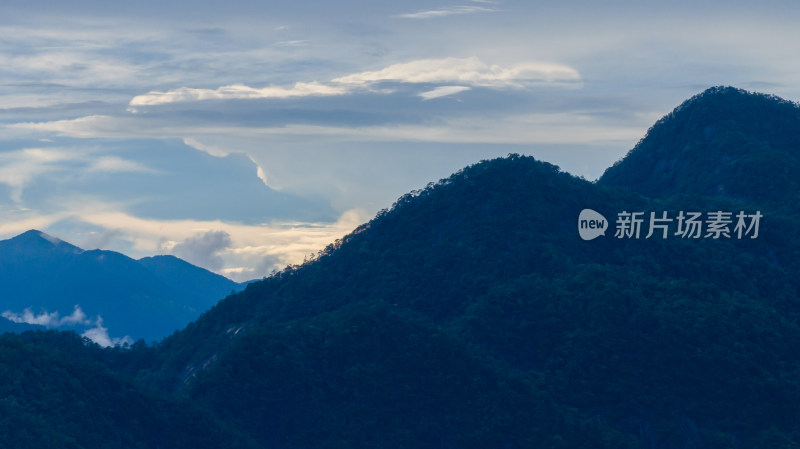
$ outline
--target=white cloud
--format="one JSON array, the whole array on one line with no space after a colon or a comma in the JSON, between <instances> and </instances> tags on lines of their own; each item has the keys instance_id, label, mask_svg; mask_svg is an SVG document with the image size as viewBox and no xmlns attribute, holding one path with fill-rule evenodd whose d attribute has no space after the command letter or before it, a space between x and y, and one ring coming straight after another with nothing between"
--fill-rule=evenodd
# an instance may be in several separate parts
<instances>
[{"instance_id":1,"label":"white cloud","mask_svg":"<svg viewBox=\"0 0 800 449\"><path fill-rule=\"evenodd\" d=\"M100 137L133 138L146 136L156 138L182 138L187 135L196 136L184 141L192 147L208 152L219 151L222 155L221 145L210 146L200 143L198 139L209 138L217 142L237 141L235 150L252 155L252 148L263 147L265 141L276 142L276 138L281 137L283 143L299 140L306 142L324 142L330 139L353 141L395 142L400 141L454 143L535 144L588 144L622 141L625 149L640 138L646 127L657 114L641 114L637 122L620 123L599 113L594 114L575 111L559 113L539 113L496 116L490 121L484 117L440 119L431 124L362 126L358 127L292 124L276 127L230 126L205 126L201 125L166 126L155 121L138 121L131 118L117 118L106 116L93 116L70 120L6 125L12 128L51 132L70 137ZM280 187L271 183L272 188Z\"/></svg>"},{"instance_id":2,"label":"white cloud","mask_svg":"<svg viewBox=\"0 0 800 449\"><path fill-rule=\"evenodd\" d=\"M3 214L7 219L0 223L0 235L11 237L32 229L44 229L53 224L68 219L74 215L71 212L61 211L53 213L40 213L22 208L12 212L4 210Z\"/></svg>"},{"instance_id":3,"label":"white cloud","mask_svg":"<svg viewBox=\"0 0 800 449\"><path fill-rule=\"evenodd\" d=\"M285 99L299 97L345 96L377 82L422 83L455 83L494 88L520 88L537 83L560 84L574 84L580 82L581 76L574 68L561 64L533 62L520 63L506 67L486 64L477 57L461 58L451 58L425 59L391 65L381 70L356 73L336 78L327 84L318 82L298 82L290 87L271 86L259 88L238 84L209 89L183 87L167 91L153 91L134 97L129 103L129 111L136 113L141 107L209 100ZM372 93L385 93L381 89ZM441 86L452 89L456 86Z\"/></svg>"},{"instance_id":4,"label":"white cloud","mask_svg":"<svg viewBox=\"0 0 800 449\"><path fill-rule=\"evenodd\" d=\"M251 157L251 159L257 166L257 171L256 173L258 178L263 182L265 186L269 187L268 179L266 174L262 167Z\"/></svg>"},{"instance_id":5,"label":"white cloud","mask_svg":"<svg viewBox=\"0 0 800 449\"><path fill-rule=\"evenodd\" d=\"M69 325L84 324L88 324L89 322L86 315L80 307L76 305L71 315L64 317L60 320L60 325Z\"/></svg>"},{"instance_id":6,"label":"white cloud","mask_svg":"<svg viewBox=\"0 0 800 449\"><path fill-rule=\"evenodd\" d=\"M34 314L30 308L26 308L21 314L14 313L9 310L3 312L1 316L15 323L21 323L51 327L55 325L56 327L59 320L59 316L58 312L49 313L45 310L38 314Z\"/></svg>"},{"instance_id":7,"label":"white cloud","mask_svg":"<svg viewBox=\"0 0 800 449\"><path fill-rule=\"evenodd\" d=\"M421 11L413 13L409 13L398 15L399 18L416 19L428 19L444 17L455 15L459 15L480 13L495 12L499 10L487 7L477 6L458 5L458 6L443 7L435 9ZM488 4L488 2L479 2L484 3Z\"/></svg>"},{"instance_id":8,"label":"white cloud","mask_svg":"<svg viewBox=\"0 0 800 449\"><path fill-rule=\"evenodd\" d=\"M421 93L418 95L425 100L429 100L443 97L459 93L465 91L472 89L467 86L441 86L432 90Z\"/></svg>"},{"instance_id":9,"label":"white cloud","mask_svg":"<svg viewBox=\"0 0 800 449\"><path fill-rule=\"evenodd\" d=\"M305 83L299 82L288 88L273 86L261 88L255 88L240 84L225 86L215 89L202 89L183 87L165 92L155 91L134 97L128 104L133 112L137 106L146 106L193 101L212 100L253 99L264 99L273 98L282 99L294 97L324 96L342 95L348 93L344 87L326 85L316 82Z\"/></svg>"},{"instance_id":10,"label":"white cloud","mask_svg":"<svg viewBox=\"0 0 800 449\"><path fill-rule=\"evenodd\" d=\"M69 326L83 324L91 324L83 310L76 304L73 311L70 315L61 318L58 311L49 313L45 310L38 314L34 314L30 308L26 308L22 313L17 313L7 310L2 313L2 317L16 323L22 323L34 325L39 325L47 327L54 328L64 325Z\"/></svg>"},{"instance_id":11,"label":"white cloud","mask_svg":"<svg viewBox=\"0 0 800 449\"><path fill-rule=\"evenodd\" d=\"M279 47L300 47L307 46L309 42L309 40L289 40L287 41L281 41L277 42L272 46Z\"/></svg>"},{"instance_id":12,"label":"white cloud","mask_svg":"<svg viewBox=\"0 0 800 449\"><path fill-rule=\"evenodd\" d=\"M21 203L25 188L36 179L40 177L53 175L64 171L79 172L127 172L156 173L156 171L139 163L113 156L97 156L93 154L98 150L94 148L78 147L70 148L52 147L50 148L28 148L0 153L0 184L4 184L11 188L10 197L15 203Z\"/></svg>"},{"instance_id":13,"label":"white cloud","mask_svg":"<svg viewBox=\"0 0 800 449\"><path fill-rule=\"evenodd\" d=\"M121 338L111 338L106 327L104 327L102 317L98 316L95 327L87 330L81 335L103 347L109 347L134 344L131 337L127 335Z\"/></svg>"},{"instance_id":14,"label":"white cloud","mask_svg":"<svg viewBox=\"0 0 800 449\"><path fill-rule=\"evenodd\" d=\"M90 163L87 171L96 172L110 172L115 173L124 172L157 173L157 171L144 165L134 161L124 159L117 157L109 156L107 157L102 157Z\"/></svg>"},{"instance_id":15,"label":"white cloud","mask_svg":"<svg viewBox=\"0 0 800 449\"><path fill-rule=\"evenodd\" d=\"M215 146L202 143L195 139L191 138L184 138L182 142L188 146L207 153L213 156L218 157L224 157L229 156L230 152Z\"/></svg>"},{"instance_id":16,"label":"white cloud","mask_svg":"<svg viewBox=\"0 0 800 449\"><path fill-rule=\"evenodd\" d=\"M62 135L81 138L108 137L120 136L120 120L114 117L106 115L90 115L73 119L69 119L41 122L22 122L6 125L6 127L15 130L24 130L40 132L52 132ZM132 137L136 133L131 132L126 134Z\"/></svg>"},{"instance_id":17,"label":"white cloud","mask_svg":"<svg viewBox=\"0 0 800 449\"><path fill-rule=\"evenodd\" d=\"M61 149L28 148L0 154L0 184L5 184L11 188L10 198L16 203L20 203L25 186L37 177L60 170L59 163L70 160L74 157Z\"/></svg>"},{"instance_id":18,"label":"white cloud","mask_svg":"<svg viewBox=\"0 0 800 449\"><path fill-rule=\"evenodd\" d=\"M232 268L227 268L220 270L220 273L226 276L234 276L251 273L255 271L253 268L243 267L230 267Z\"/></svg>"},{"instance_id":19,"label":"white cloud","mask_svg":"<svg viewBox=\"0 0 800 449\"><path fill-rule=\"evenodd\" d=\"M380 70L357 73L334 79L333 82L348 85L365 85L386 81L409 83L459 83L473 86L496 87L522 87L528 83L574 83L580 81L580 74L573 68L560 64L530 62L504 67L497 65L488 65L476 57L462 58L450 58L440 59L427 59L395 64Z\"/></svg>"}]
</instances>

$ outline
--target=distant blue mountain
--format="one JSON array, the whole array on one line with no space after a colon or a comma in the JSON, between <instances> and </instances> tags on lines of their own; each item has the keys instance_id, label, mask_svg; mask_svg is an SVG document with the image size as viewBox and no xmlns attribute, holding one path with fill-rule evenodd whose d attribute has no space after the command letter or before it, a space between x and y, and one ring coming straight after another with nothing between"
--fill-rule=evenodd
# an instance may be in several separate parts
<instances>
[{"instance_id":1,"label":"distant blue mountain","mask_svg":"<svg viewBox=\"0 0 800 449\"><path fill-rule=\"evenodd\" d=\"M0 241L0 311L5 317L30 322L35 321L51 327L68 327L80 332L97 326L97 316L102 317L101 326L107 329L111 337L129 336L133 339L157 340L183 327L228 294L241 289L243 285L171 256L146 257L138 261L117 252L100 250L87 251L37 230L31 230L11 239ZM23 330L30 327L0 319L0 331ZM75 312L77 307L86 314L85 318ZM26 318L22 316L26 308L32 313Z\"/></svg>"},{"instance_id":2,"label":"distant blue mountain","mask_svg":"<svg viewBox=\"0 0 800 449\"><path fill-rule=\"evenodd\" d=\"M241 289L247 283L239 284L223 276L216 274L171 255L159 255L161 256L146 257L138 260L139 263L149 270L165 283L179 289L183 292L202 300L206 298L206 302L199 303L194 306L202 311L207 310L222 298ZM213 296L208 292L214 292Z\"/></svg>"}]
</instances>

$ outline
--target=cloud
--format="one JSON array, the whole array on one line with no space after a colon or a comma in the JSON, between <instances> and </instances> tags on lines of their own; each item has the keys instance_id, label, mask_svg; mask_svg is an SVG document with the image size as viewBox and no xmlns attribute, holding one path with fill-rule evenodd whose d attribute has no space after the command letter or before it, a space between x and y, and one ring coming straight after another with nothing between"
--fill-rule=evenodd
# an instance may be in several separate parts
<instances>
[{"instance_id":1,"label":"cloud","mask_svg":"<svg viewBox=\"0 0 800 449\"><path fill-rule=\"evenodd\" d=\"M125 126L121 121L126 121L109 115L91 115L72 119L68 119L40 122L22 122L6 125L6 128L20 130L52 132L62 135L80 138L107 137L114 137L123 135L120 125ZM134 133L126 133L125 135L132 137Z\"/></svg>"},{"instance_id":2,"label":"cloud","mask_svg":"<svg viewBox=\"0 0 800 449\"><path fill-rule=\"evenodd\" d=\"M109 172L113 173L126 172L153 173L158 173L158 171L137 162L123 159L118 157L108 156L110 157L102 157L91 162L87 170L91 172Z\"/></svg>"},{"instance_id":3,"label":"cloud","mask_svg":"<svg viewBox=\"0 0 800 449\"><path fill-rule=\"evenodd\" d=\"M445 17L455 15L473 14L478 13L497 12L498 10L493 8L480 6L457 5L459 6L454 6L444 7L412 13L401 14L395 17L410 19L428 19ZM488 2L479 2L484 3L488 4Z\"/></svg>"},{"instance_id":4,"label":"cloud","mask_svg":"<svg viewBox=\"0 0 800 449\"><path fill-rule=\"evenodd\" d=\"M71 326L82 324L91 324L83 310L76 304L73 311L70 315L61 318L58 311L49 313L45 310L38 314L34 314L30 308L26 308L22 313L17 313L7 310L2 313L2 317L16 323L22 323L34 325L39 325L51 328L56 328L64 325Z\"/></svg>"},{"instance_id":5,"label":"cloud","mask_svg":"<svg viewBox=\"0 0 800 449\"><path fill-rule=\"evenodd\" d=\"M83 310L76 304L73 311L70 315L64 317L60 317L58 312L49 313L45 310L38 314L34 314L30 308L26 308L22 313L14 313L8 310L2 313L2 317L16 323L21 323L44 326L50 328L57 328L63 326L94 325L94 327L87 329L81 335L104 347L108 347L120 345L132 344L133 340L128 336L120 338L111 338L108 333L108 329L104 327L102 317L98 316L95 321L89 320Z\"/></svg>"},{"instance_id":6,"label":"cloud","mask_svg":"<svg viewBox=\"0 0 800 449\"><path fill-rule=\"evenodd\" d=\"M86 338L103 347L123 346L133 344L133 341L131 337L127 335L121 338L111 338L106 327L104 327L102 317L98 316L94 327L87 330L81 335Z\"/></svg>"},{"instance_id":7,"label":"cloud","mask_svg":"<svg viewBox=\"0 0 800 449\"><path fill-rule=\"evenodd\" d=\"M192 134L197 137L186 141L191 147L209 152L210 147L196 144L199 138L236 141L240 148L245 141L262 148L265 139L273 140L282 137L281 143L300 141L315 143L334 140L386 142L393 141L457 143L528 144L580 144L616 141L636 142L654 115L638 114L636 121L620 122L605 111L570 111L566 112L495 115L491 121L484 116L440 118L431 124L404 124L365 126L336 126L309 124L290 124L283 126L205 126L201 125L165 126L155 121L138 122L127 118L91 117L58 121L7 125L14 128L54 132L62 136L77 137L95 136L100 137L132 138L145 135L156 138L175 138Z\"/></svg>"},{"instance_id":8,"label":"cloud","mask_svg":"<svg viewBox=\"0 0 800 449\"><path fill-rule=\"evenodd\" d=\"M317 82L304 83L299 82L288 88L273 86L261 88L255 88L240 84L225 86L215 89L202 89L183 87L165 92L155 91L134 97L129 104L131 111L136 111L136 106L149 106L172 103L209 100L256 99L284 99L294 97L345 95L348 90L342 87L325 85Z\"/></svg>"},{"instance_id":9,"label":"cloud","mask_svg":"<svg viewBox=\"0 0 800 449\"><path fill-rule=\"evenodd\" d=\"M281 41L277 42L272 46L279 47L302 47L307 46L310 41L308 40L289 40L287 41Z\"/></svg>"},{"instance_id":10,"label":"cloud","mask_svg":"<svg viewBox=\"0 0 800 449\"><path fill-rule=\"evenodd\" d=\"M236 280L246 280L265 275L274 268L302 262L308 254L317 252L354 229L369 217L363 210L346 211L335 223L279 222L262 225L244 225L219 221L175 220L148 220L105 208L102 204L88 205L86 201L77 200L75 205L64 205L74 212L78 228L87 225L100 228L118 230L134 245L132 251L142 255L168 252L205 268L222 273L228 268L246 267L254 269L240 276L235 271L226 273Z\"/></svg>"},{"instance_id":11,"label":"cloud","mask_svg":"<svg viewBox=\"0 0 800 449\"><path fill-rule=\"evenodd\" d=\"M5 184L11 188L10 197L16 204L21 202L24 189L34 178L64 169L60 164L75 157L62 150L56 149L28 148L21 150L0 154L0 184Z\"/></svg>"},{"instance_id":12,"label":"cloud","mask_svg":"<svg viewBox=\"0 0 800 449\"><path fill-rule=\"evenodd\" d=\"M130 100L128 110L135 113L142 107L210 100L240 100L343 96L359 91L375 83L390 82L413 84L459 83L476 87L499 88L523 88L531 84L574 84L580 82L582 76L573 68L562 64L535 62L526 62L505 67L486 64L477 57L461 58L450 57L439 59L424 59L391 65L380 70L355 73L336 78L327 83L313 82L298 82L289 87L271 86L259 88L238 84L209 89L183 87L167 91L153 91L137 96ZM372 90L372 93L389 93L393 90ZM452 89L456 86L441 86Z\"/></svg>"},{"instance_id":13,"label":"cloud","mask_svg":"<svg viewBox=\"0 0 800 449\"><path fill-rule=\"evenodd\" d=\"M456 83L486 87L522 87L529 83L574 83L580 81L580 74L573 68L560 64L530 62L504 67L497 65L488 65L476 57L462 58L449 58L440 59L425 59L392 65L380 70L357 73L334 79L333 82L348 85L367 85L379 82L423 83Z\"/></svg>"},{"instance_id":14,"label":"cloud","mask_svg":"<svg viewBox=\"0 0 800 449\"><path fill-rule=\"evenodd\" d=\"M58 312L48 313L46 310L37 315L33 314L30 308L26 308L21 314L14 313L9 310L3 312L2 316L12 322L46 326L49 327L57 326L59 320L58 316L59 316Z\"/></svg>"},{"instance_id":15,"label":"cloud","mask_svg":"<svg viewBox=\"0 0 800 449\"><path fill-rule=\"evenodd\" d=\"M55 175L65 172L78 173L98 173L103 172L116 173L125 172L156 173L158 172L140 163L112 156L95 156L97 149L84 147L64 148L55 147L47 148L34 147L0 153L0 184L4 184L10 188L10 199L16 203L21 203L23 194L27 186L39 179L44 177L59 178Z\"/></svg>"},{"instance_id":16,"label":"cloud","mask_svg":"<svg viewBox=\"0 0 800 449\"><path fill-rule=\"evenodd\" d=\"M204 144L196 139L190 138L185 138L183 141L185 145L204 152L216 157L225 157L231 153L228 151L213 145ZM263 182L265 186L270 187L266 173L256 160L251 156L249 156L250 160L257 166L256 176Z\"/></svg>"},{"instance_id":17,"label":"cloud","mask_svg":"<svg viewBox=\"0 0 800 449\"><path fill-rule=\"evenodd\" d=\"M31 229L45 229L49 226L72 217L73 213L66 211L60 211L53 213L41 213L23 208L19 208L13 211L3 210L3 215L9 219L0 222L0 235L11 237Z\"/></svg>"},{"instance_id":18,"label":"cloud","mask_svg":"<svg viewBox=\"0 0 800 449\"><path fill-rule=\"evenodd\" d=\"M207 153L215 157L224 157L229 156L230 152L215 146L206 144L200 142L196 139L190 138L184 138L183 140L184 144L188 146Z\"/></svg>"},{"instance_id":19,"label":"cloud","mask_svg":"<svg viewBox=\"0 0 800 449\"><path fill-rule=\"evenodd\" d=\"M88 237L81 243L77 246L86 250L101 249L106 249L116 238L124 238L124 234L120 231L116 229L112 229L101 232L92 231L88 233Z\"/></svg>"},{"instance_id":20,"label":"cloud","mask_svg":"<svg viewBox=\"0 0 800 449\"><path fill-rule=\"evenodd\" d=\"M200 266L227 276L236 281L244 281L268 275L274 269L280 269L287 265L301 263L305 257L320 250L350 232L369 218L366 212L359 210L347 211L334 223L294 222L275 222L262 225L248 225L219 221L145 219L117 211L117 205L94 203L85 198L71 198L72 202L61 202L67 212L43 216L35 211L30 211L18 220L0 224L0 235L9 237L32 228L42 229L73 243L78 242L81 247L111 249L107 245L114 244L114 249L135 258L167 253L176 255ZM57 313L36 314L30 311L19 313L7 311L8 316L31 322L54 325L62 319Z\"/></svg>"},{"instance_id":21,"label":"cloud","mask_svg":"<svg viewBox=\"0 0 800 449\"><path fill-rule=\"evenodd\" d=\"M465 91L472 89L467 86L441 86L431 90L422 93L418 95L424 99L422 100L429 100L459 93Z\"/></svg>"},{"instance_id":22,"label":"cloud","mask_svg":"<svg viewBox=\"0 0 800 449\"><path fill-rule=\"evenodd\" d=\"M269 187L270 185L268 181L267 175L263 169L253 157L251 156L250 158L253 163L256 164L257 168L256 173L257 177L263 182L265 186Z\"/></svg>"},{"instance_id":23,"label":"cloud","mask_svg":"<svg viewBox=\"0 0 800 449\"><path fill-rule=\"evenodd\" d=\"M73 313L70 315L62 318L59 325L66 325L89 324L90 322L86 315L81 308L77 304L74 307Z\"/></svg>"},{"instance_id":24,"label":"cloud","mask_svg":"<svg viewBox=\"0 0 800 449\"><path fill-rule=\"evenodd\" d=\"M212 270L219 270L225 265L220 253L232 246L232 242L230 234L224 231L208 231L201 235L189 238L179 243L168 242L164 248L174 255L196 265L208 268Z\"/></svg>"}]
</instances>

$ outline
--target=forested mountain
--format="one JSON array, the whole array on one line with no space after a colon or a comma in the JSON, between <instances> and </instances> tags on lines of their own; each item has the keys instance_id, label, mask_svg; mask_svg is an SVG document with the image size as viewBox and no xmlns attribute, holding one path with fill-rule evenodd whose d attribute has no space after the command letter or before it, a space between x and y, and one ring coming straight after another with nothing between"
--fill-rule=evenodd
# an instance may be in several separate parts
<instances>
[{"instance_id":1,"label":"forested mountain","mask_svg":"<svg viewBox=\"0 0 800 449\"><path fill-rule=\"evenodd\" d=\"M109 370L107 359L115 354L86 342L74 333L37 331L20 335L6 334L0 337L0 449L30 448L45 449L113 448L257 448L250 439L236 433L212 414L189 401L174 398L144 387L123 375ZM129 358L137 355L138 347L126 354Z\"/></svg>"},{"instance_id":2,"label":"forested mountain","mask_svg":"<svg viewBox=\"0 0 800 449\"><path fill-rule=\"evenodd\" d=\"M769 95L751 93L730 87L717 87L709 89L685 102L655 124L647 134L625 158L606 170L600 181L604 185L625 187L651 197L662 198L682 193L717 196L757 201L763 203L797 201L800 184L800 105Z\"/></svg>"},{"instance_id":3,"label":"forested mountain","mask_svg":"<svg viewBox=\"0 0 800 449\"><path fill-rule=\"evenodd\" d=\"M181 328L194 319L220 299L242 287L235 282L171 256L158 256L137 261L114 251L93 250L87 251L36 230L32 230L11 239L0 241L0 309L19 316L26 307L35 316L58 313L61 321L80 330L94 325L98 315L103 318L102 324L113 336L120 337L127 335L134 339L143 338L148 341L160 339ZM65 319L73 314L77 305L85 314L84 320ZM7 323L4 319L3 330L8 330L16 323Z\"/></svg>"},{"instance_id":4,"label":"forested mountain","mask_svg":"<svg viewBox=\"0 0 800 449\"><path fill-rule=\"evenodd\" d=\"M135 388L158 390L165 405L180 402L209 413L209 430L266 448L675 448L698 447L767 448L800 446L800 264L800 235L795 231L798 170L787 161L764 182L758 167L769 167L776 152L796 158L796 106L779 99L727 88L713 88L688 101L656 124L634 150L595 184L572 176L552 165L517 155L479 163L406 196L304 265L294 266L226 298L184 329L152 347L104 350L74 344L65 349ZM667 237L615 238L615 222L622 211L663 212L674 218L681 211L757 212L763 216L758 236L685 238L676 234L677 221L670 222ZM10 341L28 346L32 361L62 351L56 342L73 337L27 333ZM587 242L578 236L578 215L589 207L611 221L606 235ZM33 394L21 387L11 392L26 410L37 410ZM144 433L130 437L142 447L160 447ZM193 431L187 422L172 427L176 433ZM738 148L737 143L758 141L758 148ZM748 110L759 104L757 121ZM57 417L46 415L43 422L59 422Z\"/></svg>"}]
</instances>

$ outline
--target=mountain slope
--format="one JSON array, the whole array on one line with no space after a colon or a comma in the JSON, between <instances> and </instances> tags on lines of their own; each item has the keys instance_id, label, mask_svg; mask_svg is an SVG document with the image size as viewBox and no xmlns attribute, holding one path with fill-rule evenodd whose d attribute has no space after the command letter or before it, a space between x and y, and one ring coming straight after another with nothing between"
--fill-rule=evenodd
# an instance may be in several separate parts
<instances>
[{"instance_id":1,"label":"mountain slope","mask_svg":"<svg viewBox=\"0 0 800 449\"><path fill-rule=\"evenodd\" d=\"M128 336L150 340L161 338L185 325L232 290L238 288L238 284L175 258L155 258L137 261L116 252L99 250L86 251L36 230L32 230L11 239L0 242L0 296L3 310L18 315L26 308L51 326L74 325L78 329L94 326L96 317L102 317L102 326L110 330L112 337ZM77 305L87 315L83 317L72 315ZM51 314L58 312L58 317L42 316L45 311Z\"/></svg>"},{"instance_id":2,"label":"mountain slope","mask_svg":"<svg viewBox=\"0 0 800 449\"><path fill-rule=\"evenodd\" d=\"M792 225L798 217L772 201L761 209L767 218L757 240L613 239L613 231L590 243L578 239L576 224L579 212L588 206L611 218L619 211L749 210L756 196L741 198L711 189L702 197L676 197L668 183L656 198L645 197L652 175L621 190L607 182L593 184L559 172L556 167L524 157L514 156L473 165L435 185L409 195L304 266L293 267L228 298L158 348L157 361L140 376L169 390L179 389L209 407L236 418L264 447L270 444L360 447L446 446L573 447L754 447L800 434L799 363L793 355L800 347L800 286L796 277L799 242ZM459 354L456 359L488 369L491 380L471 384L482 376L440 354ZM253 398L258 404L239 412L238 399ZM441 406L428 416L428 400ZM315 429L339 439L327 441ZM519 402L508 402L509 387Z\"/></svg>"},{"instance_id":3,"label":"mountain slope","mask_svg":"<svg viewBox=\"0 0 800 449\"><path fill-rule=\"evenodd\" d=\"M184 448L213 447L228 448L253 447L252 443L205 411L188 402L149 390L110 370L103 362L107 355L94 345L89 345L74 333L28 332L21 335L0 335L0 436L0 448L31 449L74 449L107 447L124 448Z\"/></svg>"},{"instance_id":4,"label":"mountain slope","mask_svg":"<svg viewBox=\"0 0 800 449\"><path fill-rule=\"evenodd\" d=\"M568 238L570 247L580 250L570 225L580 208L578 199L571 207L555 208L550 198L559 191L599 198L591 184L556 171L556 167L526 158L515 157L474 166L435 187L406 196L394 207L331 248L316 261L250 286L242 293L229 297L179 334L161 343L155 368L141 378L162 383L163 388L182 391L208 407L237 419L263 445L338 447L501 447L578 447L593 439L598 447L625 447L629 440L600 421L581 424L581 417L555 401L523 372L512 369L483 350L470 345L444 325L458 319L472 299L501 279L514 278L533 269L545 271L553 262L549 246Z\"/></svg>"},{"instance_id":5,"label":"mountain slope","mask_svg":"<svg viewBox=\"0 0 800 449\"><path fill-rule=\"evenodd\" d=\"M194 265L174 256L166 255L141 258L137 261L155 275L161 281L179 291L201 300L193 304L194 310L204 311L210 308L220 299L235 291L241 290L244 286L229 279Z\"/></svg>"},{"instance_id":6,"label":"mountain slope","mask_svg":"<svg viewBox=\"0 0 800 449\"><path fill-rule=\"evenodd\" d=\"M648 151L666 151L658 157L675 157L668 148L640 145L612 171L617 181L588 182L559 171L555 166L517 155L478 163L420 191L412 192L307 263L285 270L224 299L184 329L152 347L99 352L91 356L112 373L109 378L158 389L168 402L179 396L193 411L208 411L211 437L197 447L217 447L214 435L227 434L263 448L487 448L767 448L800 446L800 259L800 236L794 229L799 212L750 188L751 195L733 195L730 188L751 182L732 169L738 156L758 165L772 153L729 150L726 144L694 154L726 189L712 188L692 194L701 181L689 178L695 168L678 158L673 165L688 170L671 179L658 164L649 165ZM621 211L668 212L673 218L678 211L752 211L757 206L764 216L758 239L683 239L672 234L669 238L615 239L613 224L604 237L584 242L577 233L578 215L585 208L596 210L613 223ZM729 109L737 103L702 101L693 114L664 118L675 130L687 129L721 115L735 117L749 112ZM35 407L47 379L19 393L21 407ZM774 107L767 118L777 123L793 121L794 107ZM59 416L45 415L42 422L75 435ZM42 351L37 333L19 336L31 350ZM773 175L774 183L789 186L799 172ZM176 438L193 429L185 420L175 428ZM761 125L747 131L743 142L758 138ZM793 149L776 145L790 159ZM791 141L792 136L776 136L774 142Z\"/></svg>"},{"instance_id":7,"label":"mountain slope","mask_svg":"<svg viewBox=\"0 0 800 449\"><path fill-rule=\"evenodd\" d=\"M606 170L599 182L604 185L624 187L651 197L666 197L678 194L690 194L733 197L762 203L792 201L796 204L800 187L800 132L800 106L774 96L752 93L730 87L717 87L709 89L685 102L655 124L647 134L625 158Z\"/></svg>"}]
</instances>

